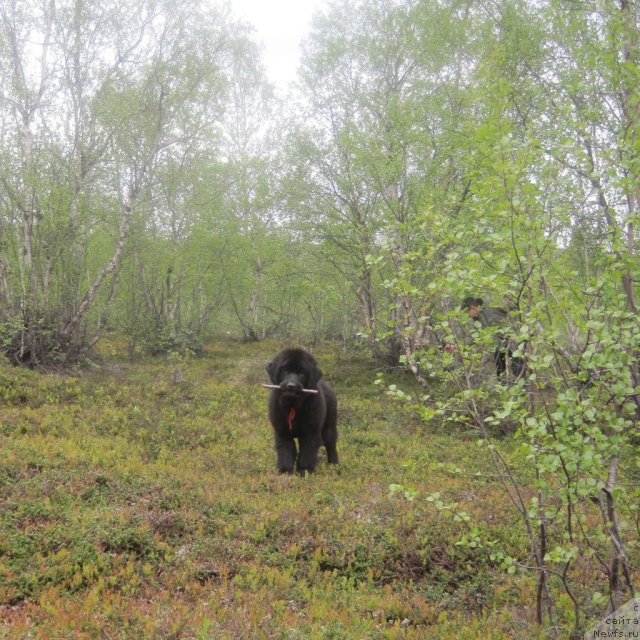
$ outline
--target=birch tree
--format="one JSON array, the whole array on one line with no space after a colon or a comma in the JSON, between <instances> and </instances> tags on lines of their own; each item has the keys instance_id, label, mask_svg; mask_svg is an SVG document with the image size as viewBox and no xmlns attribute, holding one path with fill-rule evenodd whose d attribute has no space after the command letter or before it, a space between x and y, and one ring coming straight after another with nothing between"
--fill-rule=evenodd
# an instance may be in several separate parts
<instances>
[{"instance_id":1,"label":"birch tree","mask_svg":"<svg viewBox=\"0 0 640 640\"><path fill-rule=\"evenodd\" d=\"M75 0L32 3L17 0L2 4L0 66L5 79L0 104L7 171L3 172L1 269L3 345L13 361L34 366L45 361L74 359L95 339L95 329L104 327L131 231L137 219L154 216L158 208L154 200L159 171L181 149L215 143L215 122L219 119L228 33L224 15L194 1L179 6L144 0L132 3Z\"/></svg>"}]
</instances>

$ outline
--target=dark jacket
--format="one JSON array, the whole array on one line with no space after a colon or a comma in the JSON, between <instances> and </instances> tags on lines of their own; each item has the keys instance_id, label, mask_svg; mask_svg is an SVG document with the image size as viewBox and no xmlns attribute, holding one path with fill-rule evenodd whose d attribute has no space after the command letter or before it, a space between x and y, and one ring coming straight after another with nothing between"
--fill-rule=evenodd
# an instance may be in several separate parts
<instances>
[{"instance_id":1,"label":"dark jacket","mask_svg":"<svg viewBox=\"0 0 640 640\"><path fill-rule=\"evenodd\" d=\"M509 336L508 326L509 324L509 315L507 311L498 307L482 307L479 316L473 321L479 323L484 330L492 327L496 329L494 337L496 348L502 348L515 349L515 343Z\"/></svg>"}]
</instances>

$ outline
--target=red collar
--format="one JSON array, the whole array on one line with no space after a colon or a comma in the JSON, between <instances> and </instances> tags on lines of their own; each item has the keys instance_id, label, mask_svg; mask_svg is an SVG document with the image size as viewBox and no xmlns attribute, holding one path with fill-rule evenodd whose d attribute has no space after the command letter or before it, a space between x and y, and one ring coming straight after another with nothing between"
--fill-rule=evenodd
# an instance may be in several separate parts
<instances>
[{"instance_id":1,"label":"red collar","mask_svg":"<svg viewBox=\"0 0 640 640\"><path fill-rule=\"evenodd\" d=\"M293 421L295 420L296 414L296 409L293 407L291 407L288 414L288 422L289 430L292 431L293 429Z\"/></svg>"}]
</instances>

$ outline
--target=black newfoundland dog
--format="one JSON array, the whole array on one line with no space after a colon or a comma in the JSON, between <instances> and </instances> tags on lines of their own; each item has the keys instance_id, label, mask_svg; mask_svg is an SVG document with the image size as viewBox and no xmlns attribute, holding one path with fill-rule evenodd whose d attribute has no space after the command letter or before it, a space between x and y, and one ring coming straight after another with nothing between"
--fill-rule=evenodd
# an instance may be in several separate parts
<instances>
[{"instance_id":1,"label":"black newfoundland dog","mask_svg":"<svg viewBox=\"0 0 640 640\"><path fill-rule=\"evenodd\" d=\"M291 348L280 351L266 367L271 382L279 387L272 389L269 399L269 417L274 429L278 471L282 473L292 473L295 465L298 473L313 472L316 467L319 447L324 443L329 464L338 464L337 443L337 399L335 393L323 379L314 357L303 349ZM299 444L299 454L295 442L296 437ZM303 390L317 391L309 394Z\"/></svg>"}]
</instances>

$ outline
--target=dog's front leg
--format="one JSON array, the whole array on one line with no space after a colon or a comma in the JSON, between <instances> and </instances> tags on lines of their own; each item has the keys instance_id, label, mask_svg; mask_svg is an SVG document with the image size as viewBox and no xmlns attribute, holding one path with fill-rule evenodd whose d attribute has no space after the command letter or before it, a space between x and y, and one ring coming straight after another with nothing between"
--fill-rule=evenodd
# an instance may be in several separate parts
<instances>
[{"instance_id":1,"label":"dog's front leg","mask_svg":"<svg viewBox=\"0 0 640 640\"><path fill-rule=\"evenodd\" d=\"M315 435L306 435L299 438L300 450L297 465L297 470L300 475L304 476L306 472L313 472L317 464L318 452L320 445L320 439Z\"/></svg>"},{"instance_id":2,"label":"dog's front leg","mask_svg":"<svg viewBox=\"0 0 640 640\"><path fill-rule=\"evenodd\" d=\"M297 452L294 440L288 435L283 435L276 433L275 438L275 446L277 454L277 468L280 473L293 473Z\"/></svg>"}]
</instances>

